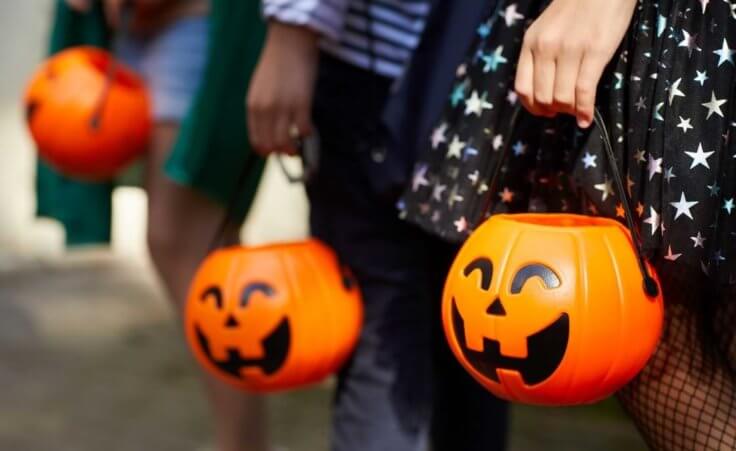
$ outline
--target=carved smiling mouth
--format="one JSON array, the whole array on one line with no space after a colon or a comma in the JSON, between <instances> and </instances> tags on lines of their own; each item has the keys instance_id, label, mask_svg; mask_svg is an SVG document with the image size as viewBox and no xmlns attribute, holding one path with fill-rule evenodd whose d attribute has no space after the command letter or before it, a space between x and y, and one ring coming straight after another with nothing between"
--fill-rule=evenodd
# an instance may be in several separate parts
<instances>
[{"instance_id":1,"label":"carved smiling mouth","mask_svg":"<svg viewBox=\"0 0 736 451\"><path fill-rule=\"evenodd\" d=\"M261 369L265 375L270 376L281 368L287 357L290 344L291 334L289 320L285 318L279 324L267 337L262 340L262 345L264 352L264 357L255 359L242 357L239 350L234 347L230 347L226 348L227 354L227 359L223 361L219 361L215 359L211 351L208 338L203 333L198 325L194 325L199 345L209 361L219 369L224 372L238 378L242 378L240 370L249 367L256 367Z\"/></svg>"},{"instance_id":2,"label":"carved smiling mouth","mask_svg":"<svg viewBox=\"0 0 736 451\"><path fill-rule=\"evenodd\" d=\"M527 337L527 358L508 357L501 354L499 341L483 337L483 351L477 351L467 348L464 323L453 297L452 312L452 318L455 337L465 357L472 367L488 378L498 383L500 379L497 372L498 369L511 370L518 372L525 384L529 386L538 384L549 378L559 366L566 351L569 337L569 314L563 313L550 325L536 333Z\"/></svg>"}]
</instances>

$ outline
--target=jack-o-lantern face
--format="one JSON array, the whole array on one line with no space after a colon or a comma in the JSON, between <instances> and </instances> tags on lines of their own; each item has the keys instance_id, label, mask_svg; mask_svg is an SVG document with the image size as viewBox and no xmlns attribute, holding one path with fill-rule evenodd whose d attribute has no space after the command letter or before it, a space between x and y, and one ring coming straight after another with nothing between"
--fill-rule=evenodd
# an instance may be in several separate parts
<instances>
[{"instance_id":1,"label":"jack-o-lantern face","mask_svg":"<svg viewBox=\"0 0 736 451\"><path fill-rule=\"evenodd\" d=\"M649 298L643 290L642 280L628 232L616 221L570 215L530 215L496 215L476 230L459 252L447 278L443 300L443 322L449 344L461 364L490 391L503 398L527 403L560 405L592 402L609 395L633 377L643 366L656 346L662 323L662 298Z\"/></svg>"},{"instance_id":2,"label":"jack-o-lantern face","mask_svg":"<svg viewBox=\"0 0 736 451\"><path fill-rule=\"evenodd\" d=\"M561 362L567 347L569 336L569 315L562 311L551 324L530 335L526 339L527 357L504 356L501 352L500 341L483 337L483 348L481 352L470 349L466 344L464 323L457 307L457 301L453 298L452 317L455 334L461 349L469 363L485 376L496 382L500 382L497 372L498 369L511 370L518 372L526 385L534 385L542 382L552 375ZM561 284L560 279L552 269L543 264L534 263L522 267L515 275L511 286L509 302L521 301L513 297L521 294L523 288L529 279L535 277L539 278L545 289L558 289ZM488 258L482 257L471 262L464 270L464 274L467 278L477 271L480 276L480 290L487 293L490 288L493 272L493 264ZM485 312L489 315L502 317L508 314L500 297L496 297Z\"/></svg>"},{"instance_id":3,"label":"jack-o-lantern face","mask_svg":"<svg viewBox=\"0 0 736 451\"><path fill-rule=\"evenodd\" d=\"M241 372L244 368L253 367L259 368L265 375L271 375L280 369L286 360L290 345L291 335L289 319L284 317L278 323L274 330L261 340L262 356L257 358L249 358L242 355L236 344L226 347L227 355L226 360L217 360L213 354L207 335L199 324L194 325L198 343L202 351L210 362L219 369L226 373L238 378L242 377ZM218 286L210 286L204 290L200 297L201 301L207 303L213 308L223 313L225 317L222 327L235 333L242 325L238 318L237 312L225 312L222 291ZM259 293L268 299L274 297L274 289L268 283L254 282L245 286L240 297L240 302L233 307L241 309L247 308L252 296Z\"/></svg>"},{"instance_id":4,"label":"jack-o-lantern face","mask_svg":"<svg viewBox=\"0 0 736 451\"><path fill-rule=\"evenodd\" d=\"M348 357L357 340L362 320L362 307L359 290L349 273L341 269L334 254L318 241L309 241L250 248L236 247L216 251L203 262L193 281L185 314L185 324L189 345L198 361L213 374L238 388L261 392L287 389L317 382L337 370Z\"/></svg>"}]
</instances>

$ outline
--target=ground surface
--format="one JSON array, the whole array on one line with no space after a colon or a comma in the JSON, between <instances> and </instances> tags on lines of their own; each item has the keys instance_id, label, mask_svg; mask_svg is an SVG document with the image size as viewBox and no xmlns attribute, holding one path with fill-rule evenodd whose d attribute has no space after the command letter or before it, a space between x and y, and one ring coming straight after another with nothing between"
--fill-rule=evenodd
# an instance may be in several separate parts
<instances>
[{"instance_id":1,"label":"ground surface","mask_svg":"<svg viewBox=\"0 0 736 451\"><path fill-rule=\"evenodd\" d=\"M100 251L86 251L47 261L22 259L0 271L0 393L0 449L24 451L124 451L133 450L182 451L197 450L208 444L209 426L196 375L154 277L144 264ZM613 404L573 409L515 408L511 449L515 451L536 450L644 450L633 428L620 415ZM275 397L270 400L274 441L290 451L325 451L330 391L328 385L315 389Z\"/></svg>"}]
</instances>

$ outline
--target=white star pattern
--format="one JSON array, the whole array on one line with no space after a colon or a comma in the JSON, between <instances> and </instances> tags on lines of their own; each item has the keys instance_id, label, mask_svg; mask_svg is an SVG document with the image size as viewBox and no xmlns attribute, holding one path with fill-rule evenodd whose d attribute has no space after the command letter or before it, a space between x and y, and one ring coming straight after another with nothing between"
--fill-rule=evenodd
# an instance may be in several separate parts
<instances>
[{"instance_id":1,"label":"white star pattern","mask_svg":"<svg viewBox=\"0 0 736 451\"><path fill-rule=\"evenodd\" d=\"M696 40L697 42L697 34L693 35L689 35L691 34L685 30L682 31L684 37L682 41L677 45L680 47L684 47L688 49L689 56L693 56L692 55L693 50L702 51L697 45Z\"/></svg>"},{"instance_id":2,"label":"white star pattern","mask_svg":"<svg viewBox=\"0 0 736 451\"><path fill-rule=\"evenodd\" d=\"M694 80L696 82L700 83L701 88L704 84L709 78L706 71L700 72L702 71L696 71L697 75Z\"/></svg>"},{"instance_id":3,"label":"white star pattern","mask_svg":"<svg viewBox=\"0 0 736 451\"><path fill-rule=\"evenodd\" d=\"M702 103L702 106L708 109L708 113L706 119L710 119L710 118L714 113L721 117L724 117L723 113L720 107L728 101L724 99L717 99L714 92L712 92L711 101L704 103Z\"/></svg>"},{"instance_id":4,"label":"white star pattern","mask_svg":"<svg viewBox=\"0 0 736 451\"><path fill-rule=\"evenodd\" d=\"M670 206L671 205L676 208L675 219L676 221L680 216L684 215L691 219L693 219L691 208L698 204L698 201L687 201L684 191L683 193L682 191L680 199L678 202L670 202Z\"/></svg>"},{"instance_id":5,"label":"white star pattern","mask_svg":"<svg viewBox=\"0 0 736 451\"><path fill-rule=\"evenodd\" d=\"M734 65L733 56L736 52L730 48L726 39L724 37L722 47L720 50L715 50L713 53L719 56L718 67L727 62Z\"/></svg>"},{"instance_id":6,"label":"white star pattern","mask_svg":"<svg viewBox=\"0 0 736 451\"><path fill-rule=\"evenodd\" d=\"M503 146L504 142L504 138L502 134L499 134L494 137L492 145L494 150L495 151L496 151L500 150Z\"/></svg>"},{"instance_id":7,"label":"white star pattern","mask_svg":"<svg viewBox=\"0 0 736 451\"><path fill-rule=\"evenodd\" d=\"M478 92L474 90L471 95L466 101L465 115L474 114L478 116L481 116L484 110L489 110L493 108L492 104L486 101L486 96L485 92L482 97L478 95Z\"/></svg>"},{"instance_id":8,"label":"white star pattern","mask_svg":"<svg viewBox=\"0 0 736 451\"><path fill-rule=\"evenodd\" d=\"M654 159L650 153L648 162L647 169L649 173L649 180L651 181L655 174L662 174L662 164L663 158Z\"/></svg>"},{"instance_id":9,"label":"white star pattern","mask_svg":"<svg viewBox=\"0 0 736 451\"><path fill-rule=\"evenodd\" d=\"M515 213L519 209L530 211L563 211L626 219L623 202L628 195L635 218L640 225L642 246L665 261L704 267L709 275L736 282L736 194L729 179L736 169L736 121L733 117L732 101L736 79L736 40L736 0L699 0L681 8L674 2L640 1L625 46L615 54L600 86L602 110L624 183L624 193L619 192L607 162L606 149L597 138L600 130L584 130L543 119L509 130L510 115L520 103L514 88L515 50L537 11L532 4L511 0L502 5L475 30L469 30L476 41L450 86L453 93L425 141L437 152L424 152L415 164L405 195L406 219L448 237L462 238L473 230L473 221L481 221L496 213ZM576 197L578 187L584 188L584 198ZM488 181L499 171L492 187ZM509 152L505 160L499 154Z\"/></svg>"},{"instance_id":10,"label":"white star pattern","mask_svg":"<svg viewBox=\"0 0 736 451\"><path fill-rule=\"evenodd\" d=\"M432 194L432 198L438 202L442 202L442 196L444 192L446 189L446 185L440 184L438 184L434 186Z\"/></svg>"},{"instance_id":11,"label":"white star pattern","mask_svg":"<svg viewBox=\"0 0 736 451\"><path fill-rule=\"evenodd\" d=\"M704 243L707 239L703 237L699 231L696 236L691 236L690 239L693 240L694 244L693 248L695 248L699 247L704 248Z\"/></svg>"},{"instance_id":12,"label":"white star pattern","mask_svg":"<svg viewBox=\"0 0 736 451\"><path fill-rule=\"evenodd\" d=\"M659 215L654 208L650 207L650 216L643 221L645 223L651 225L651 235L654 236L656 232L659 228L661 224L661 219Z\"/></svg>"},{"instance_id":13,"label":"white star pattern","mask_svg":"<svg viewBox=\"0 0 736 451\"><path fill-rule=\"evenodd\" d=\"M511 27L515 25L517 21L522 19L525 17L517 11L518 7L516 3L512 3L514 4L509 5L505 10L499 13L502 18L504 18L505 23L507 27Z\"/></svg>"},{"instance_id":14,"label":"white star pattern","mask_svg":"<svg viewBox=\"0 0 736 451\"><path fill-rule=\"evenodd\" d=\"M677 80L670 86L669 91L669 105L672 105L673 102L676 97L683 97L686 95L679 88L680 85L682 81L682 78L680 78Z\"/></svg>"},{"instance_id":15,"label":"white star pattern","mask_svg":"<svg viewBox=\"0 0 736 451\"><path fill-rule=\"evenodd\" d=\"M597 155L592 155L588 152L587 151L582 159L585 169L593 168L597 167L596 158L597 160Z\"/></svg>"},{"instance_id":16,"label":"white star pattern","mask_svg":"<svg viewBox=\"0 0 736 451\"><path fill-rule=\"evenodd\" d=\"M428 165L424 164L419 166L414 175L412 182L412 189L414 192L418 191L421 187L429 185L429 181L426 178L427 173L428 169Z\"/></svg>"},{"instance_id":17,"label":"white star pattern","mask_svg":"<svg viewBox=\"0 0 736 451\"><path fill-rule=\"evenodd\" d=\"M715 153L714 151L708 152L704 152L703 147L701 142L696 152L683 152L686 154L693 160L691 164L690 169L692 169L700 165L710 169L707 159Z\"/></svg>"},{"instance_id":18,"label":"white star pattern","mask_svg":"<svg viewBox=\"0 0 736 451\"><path fill-rule=\"evenodd\" d=\"M432 149L438 149L439 145L446 142L446 132L448 127L447 123L443 122L440 126L436 127L433 132L431 137Z\"/></svg>"},{"instance_id":19,"label":"white star pattern","mask_svg":"<svg viewBox=\"0 0 736 451\"><path fill-rule=\"evenodd\" d=\"M732 211L736 205L733 198L731 198L724 201L724 204L722 208L729 214L727 215L731 215Z\"/></svg>"},{"instance_id":20,"label":"white star pattern","mask_svg":"<svg viewBox=\"0 0 736 451\"><path fill-rule=\"evenodd\" d=\"M609 196L613 196L615 195L612 184L611 180L606 179L603 183L598 184L594 185L594 188L602 192L601 197L601 201L605 202Z\"/></svg>"},{"instance_id":21,"label":"white star pattern","mask_svg":"<svg viewBox=\"0 0 736 451\"><path fill-rule=\"evenodd\" d=\"M462 152L466 145L466 143L461 141L458 135L455 135L452 140L448 147L448 151L446 155L446 159L455 158L460 159L462 156Z\"/></svg>"},{"instance_id":22,"label":"white star pattern","mask_svg":"<svg viewBox=\"0 0 736 451\"><path fill-rule=\"evenodd\" d=\"M677 127L682 129L683 133L687 134L688 130L695 128L691 125L691 118L685 119L681 116L679 117L680 121L680 122L677 126Z\"/></svg>"}]
</instances>

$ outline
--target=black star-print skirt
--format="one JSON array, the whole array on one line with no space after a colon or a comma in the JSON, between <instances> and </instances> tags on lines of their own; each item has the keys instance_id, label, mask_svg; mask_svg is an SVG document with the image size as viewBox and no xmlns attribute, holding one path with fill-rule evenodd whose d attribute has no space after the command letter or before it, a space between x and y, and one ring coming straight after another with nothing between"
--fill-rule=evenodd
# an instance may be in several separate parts
<instances>
[{"instance_id":1,"label":"black star-print skirt","mask_svg":"<svg viewBox=\"0 0 736 451\"><path fill-rule=\"evenodd\" d=\"M599 87L598 105L608 127L627 193L634 211L645 250L650 257L693 266L724 283L736 283L736 145L730 133L736 129L736 3L720 0L641 0L630 29ZM622 204L606 160L599 131L578 130L572 118L539 119L523 113L511 131L510 120L518 106L513 87L516 63L525 29L543 10L548 1L514 0L501 2L478 28L478 37L457 73L444 113L428 140L426 153L417 162L411 182L399 204L402 217L450 241L461 241L488 216L496 212L546 211L597 214L623 219ZM497 186L488 186L497 165L502 164ZM508 158L501 162L504 145L509 144Z\"/></svg>"}]
</instances>

